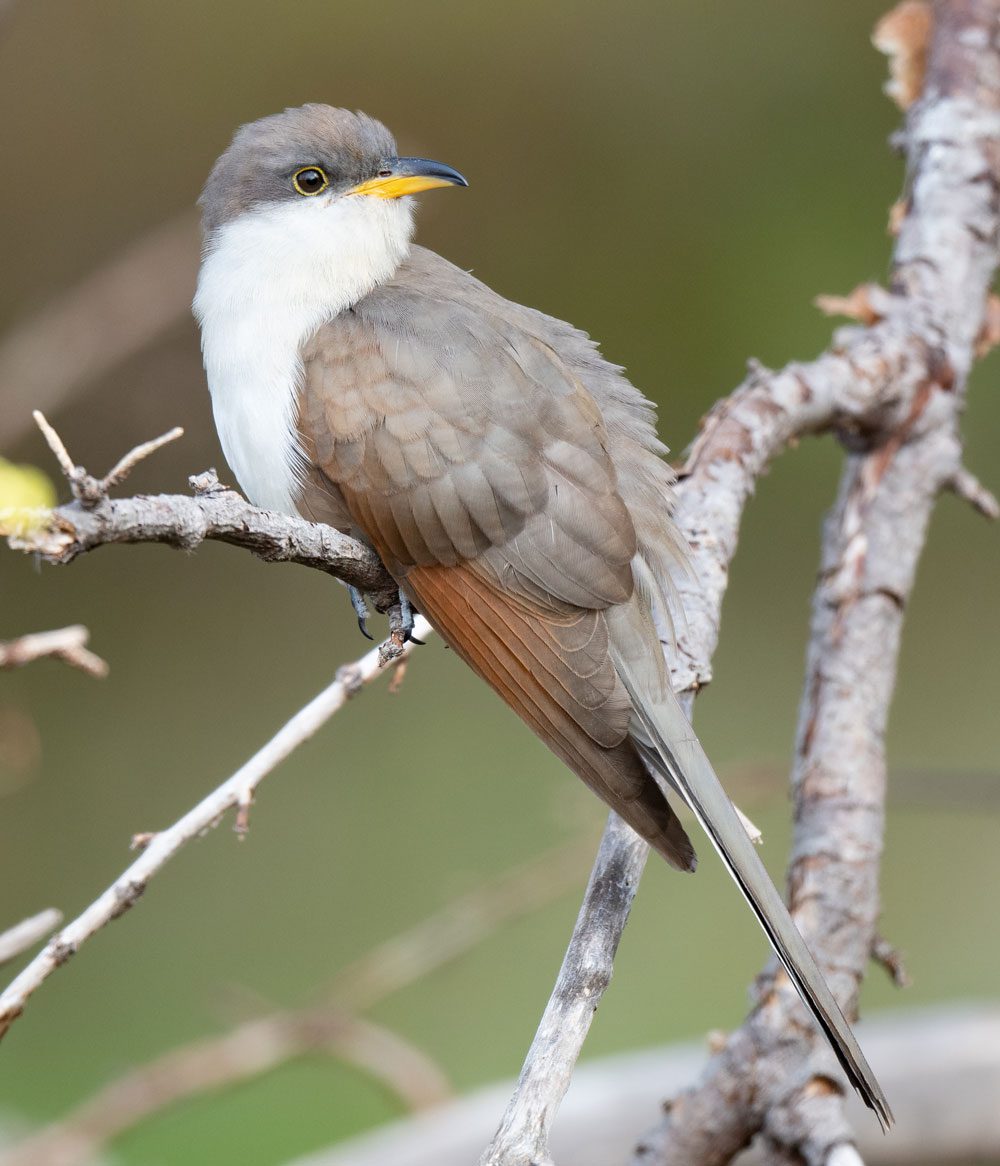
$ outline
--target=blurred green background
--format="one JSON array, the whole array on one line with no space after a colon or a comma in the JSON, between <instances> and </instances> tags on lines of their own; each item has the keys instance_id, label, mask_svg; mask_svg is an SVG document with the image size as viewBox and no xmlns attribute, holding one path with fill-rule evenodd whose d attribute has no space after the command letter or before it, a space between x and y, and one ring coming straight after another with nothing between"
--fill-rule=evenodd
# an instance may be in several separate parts
<instances>
[{"instance_id":1,"label":"blurred green background","mask_svg":"<svg viewBox=\"0 0 1000 1166\"><path fill-rule=\"evenodd\" d=\"M176 0L18 0L0 14L0 207L3 235L0 326L20 323L146 232L191 206L209 167L237 124L309 99L366 109L394 128L403 152L437 157L462 169L472 188L425 199L418 237L505 293L586 327L660 406L662 436L680 452L709 404L741 380L747 356L777 365L825 347L832 327L811 305L813 295L885 278L889 251L884 222L903 177L885 142L899 115L880 92L886 66L867 41L881 3L697 0L499 5ZM420 651L398 696L371 689L263 785L245 844L224 825L180 855L131 914L96 938L40 992L0 1048L0 1125L26 1127L55 1117L115 1076L182 1041L217 1032L258 1009L307 1004L349 960L488 878L604 821L602 809L437 642ZM249 755L343 663L364 650L343 590L316 572L264 565L231 548L204 546L193 557L154 547L112 548L57 570L0 549L0 637L83 621L112 673L101 683L49 661L0 677L0 926L52 904L74 915L127 864L129 836L168 824ZM885 865L883 932L904 950L915 986L900 995L875 968L865 990L865 1011L951 999L996 998L1000 943L992 894L1000 880L997 775L998 534L967 507L945 497L937 511L909 617L889 740L893 779ZM750 507L728 597L714 683L697 705L701 738L766 832L765 860L780 879L789 829L783 778L790 756L821 517L834 491L840 454L830 440L808 442L779 460ZM586 1055L685 1038L738 1023L766 947L733 887L708 855L695 880L651 864ZM468 955L375 1008L374 1016L425 1048L461 1089L517 1071L562 954L588 868L581 862L578 890L503 929ZM115 1144L121 1163L170 1166L197 1161L268 1166L386 1119L400 1106L361 1074L316 1057L252 1083L166 1112ZM221 462L192 323L186 316L144 351L69 398L52 416L77 460L102 473L127 447L179 423L187 436L140 468L130 490L183 490L187 474ZM969 464L996 489L997 359L977 369L966 422ZM8 457L51 465L23 410L5 418Z\"/></svg>"}]
</instances>

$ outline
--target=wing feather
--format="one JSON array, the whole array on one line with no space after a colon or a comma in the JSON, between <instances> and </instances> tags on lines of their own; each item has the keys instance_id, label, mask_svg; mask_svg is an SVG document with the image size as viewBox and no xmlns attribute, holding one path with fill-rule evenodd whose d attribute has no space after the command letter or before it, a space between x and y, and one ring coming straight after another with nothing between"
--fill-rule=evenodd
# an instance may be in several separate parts
<instances>
[{"instance_id":1,"label":"wing feather","mask_svg":"<svg viewBox=\"0 0 1000 1166\"><path fill-rule=\"evenodd\" d=\"M632 589L631 560L637 548L634 524L620 495L600 410L581 382L552 350L505 318L426 296L420 289L400 286L373 295L320 328L304 352L299 431L307 457L347 497L357 499L357 524L386 550L390 569L403 576L413 565L449 564L485 554L502 586L522 586L536 600L543 595L581 606L600 608L627 598ZM359 353L359 368L344 354Z\"/></svg>"}]
</instances>

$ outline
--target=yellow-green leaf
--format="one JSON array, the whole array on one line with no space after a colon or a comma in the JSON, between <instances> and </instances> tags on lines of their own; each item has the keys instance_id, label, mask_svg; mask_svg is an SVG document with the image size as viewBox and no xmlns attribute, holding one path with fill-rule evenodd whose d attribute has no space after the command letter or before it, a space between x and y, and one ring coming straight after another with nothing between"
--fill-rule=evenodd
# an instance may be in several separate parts
<instances>
[{"instance_id":1,"label":"yellow-green leaf","mask_svg":"<svg viewBox=\"0 0 1000 1166\"><path fill-rule=\"evenodd\" d=\"M0 535L24 535L47 524L56 499L55 489L49 478L38 468L28 465L16 465L0 457Z\"/></svg>"}]
</instances>

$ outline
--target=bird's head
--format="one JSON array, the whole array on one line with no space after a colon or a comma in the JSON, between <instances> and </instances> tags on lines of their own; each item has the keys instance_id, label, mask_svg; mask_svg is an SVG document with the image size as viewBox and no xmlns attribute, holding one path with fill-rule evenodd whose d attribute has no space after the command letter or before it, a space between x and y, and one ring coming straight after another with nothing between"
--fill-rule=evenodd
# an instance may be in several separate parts
<instances>
[{"instance_id":1,"label":"bird's head","mask_svg":"<svg viewBox=\"0 0 1000 1166\"><path fill-rule=\"evenodd\" d=\"M346 204L345 200L392 201L435 187L468 185L463 176L449 166L423 158L399 157L393 137L382 123L364 114L319 104L308 104L243 125L213 167L200 198L205 231L209 235L235 218L253 211L287 207L290 213L316 214Z\"/></svg>"},{"instance_id":2,"label":"bird's head","mask_svg":"<svg viewBox=\"0 0 1000 1166\"><path fill-rule=\"evenodd\" d=\"M411 195L436 187L468 185L463 176L449 166L425 159L399 156L392 134L379 122L366 114L310 103L242 126L212 169L200 198L207 253L194 309L202 318L211 302L222 303L242 285L244 293L257 299L275 295L325 304L331 312L348 305L389 277L407 253L413 229Z\"/></svg>"}]
</instances>

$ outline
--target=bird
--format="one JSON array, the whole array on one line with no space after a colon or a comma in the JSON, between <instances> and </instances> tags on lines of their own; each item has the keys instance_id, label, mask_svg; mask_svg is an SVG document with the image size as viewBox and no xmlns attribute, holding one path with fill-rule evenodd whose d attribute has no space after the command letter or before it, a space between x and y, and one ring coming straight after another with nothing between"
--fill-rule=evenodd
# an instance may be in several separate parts
<instances>
[{"instance_id":1,"label":"bird","mask_svg":"<svg viewBox=\"0 0 1000 1166\"><path fill-rule=\"evenodd\" d=\"M673 581L689 557L674 518L674 475L656 432L653 406L583 331L502 297L469 273L414 242L414 195L431 189L469 185L457 169L428 159L400 156L389 129L367 114L316 103L286 110L240 127L211 170L200 198L204 245L194 305L216 427L228 463L252 504L334 526L373 547L396 582L405 607L422 613L448 644L578 777L676 869L693 871L696 854L667 794L686 802L731 874L854 1088L886 1128L893 1120L886 1097L672 690L664 645L679 608Z\"/></svg>"}]
</instances>

